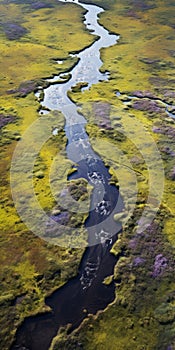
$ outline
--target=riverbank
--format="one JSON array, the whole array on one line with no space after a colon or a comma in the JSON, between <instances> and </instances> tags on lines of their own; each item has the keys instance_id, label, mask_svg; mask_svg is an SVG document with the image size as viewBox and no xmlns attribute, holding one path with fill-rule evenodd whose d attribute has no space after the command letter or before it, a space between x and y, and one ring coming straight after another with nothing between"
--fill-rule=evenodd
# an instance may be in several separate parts
<instances>
[{"instance_id":1,"label":"riverbank","mask_svg":"<svg viewBox=\"0 0 175 350\"><path fill-rule=\"evenodd\" d=\"M82 258L77 277L69 281L62 287L45 299L45 304L51 307L51 313L26 318L17 331L12 349L22 346L36 350L40 348L47 350L52 340L57 333L60 327L71 323L71 330L76 329L89 312L96 314L98 310L104 309L114 298L115 284L108 286L103 284L103 280L113 273L114 267L117 259L110 253L110 249L117 238L118 233L121 229L121 224L114 220L114 216L122 210L122 202L119 198L118 188L110 183L110 176L104 164L91 148L84 126L87 121L78 112L77 108L67 96L69 89L79 82L84 81L88 88L99 81L106 80L107 76L99 71L102 64L99 52L100 48L110 46L116 43L118 37L110 34L97 23L97 16L103 10L95 6L83 5L87 12L85 16L85 22L89 30L100 39L77 54L78 62L69 73L69 79L57 84L61 76L55 76L53 82L49 79L50 85L37 95L39 99L42 93L42 108L39 113L45 113L50 110L48 117L55 135L60 134L61 129L57 126L60 116L56 110L61 110L66 120L65 129L67 137L67 155L76 165L77 171L68 176L69 184L65 183L63 188L59 185L64 183L59 169L64 163L59 158L55 174L51 179L57 193L57 205L54 209L51 217L53 221L48 225L48 216L40 235L43 220L35 216L39 221L37 226L33 225L34 233L48 240L50 244L68 245L71 238L70 247L81 247L81 233L84 225L88 233L84 245L89 244ZM81 189L84 196L86 181L92 188L90 205L85 216L82 206L78 207ZM16 182L13 188L13 198L19 193L24 192L23 185L19 184L17 178L12 175L11 183ZM17 156L13 166L12 174L20 167L24 170L26 166L20 163ZM32 145L32 135L38 128L35 123L30 137L25 134L25 144L27 137ZM31 224L30 211L24 218L24 222L28 222L29 228ZM20 155L20 162L26 155L25 145L21 146L25 156L18 151ZM38 206L33 207L29 200L29 207L33 209L33 212L38 213ZM76 202L71 203L69 194L76 196ZM19 210L23 218L24 211L20 200ZM55 222L64 226L54 228ZM34 155L38 148L35 141ZM54 113L55 118L54 127L52 117ZM44 117L42 126L44 130L44 122L47 116ZM28 191L30 185L26 179ZM30 162L32 150L30 145ZM72 227L72 217L75 221ZM74 190L77 184L77 191ZM84 219L81 221L82 214Z\"/></svg>"},{"instance_id":2,"label":"riverbank","mask_svg":"<svg viewBox=\"0 0 175 350\"><path fill-rule=\"evenodd\" d=\"M121 97L116 96L119 90L122 94L133 95L136 91L143 95L148 93L172 103L174 98L173 65L174 53L173 8L170 1L165 4L161 2L156 3L138 2L132 5L127 2L115 4L111 11L107 11L100 16L100 21L111 31L121 34L119 45L102 50L103 70L110 72L110 80L94 85L89 92L71 94L71 98L76 102L93 106L94 115L89 120L88 113L84 115L90 122L87 128L91 141L98 136L101 143L107 142L109 146L122 148L128 158L133 158L132 163L135 169L147 178L147 172L141 155L136 149L133 144L124 138L122 129L119 124L125 124L130 113L132 130L132 120L137 119L143 123L156 142L163 159L166 172L166 179L163 204L153 225L144 235L136 235L134 228L144 206L148 188L146 183L140 175L139 182L141 190L135 213L126 227L124 233L112 251L116 254L122 251L124 255L116 267L114 278L117 296L116 303L111 307L96 320L91 318L79 332L66 340L67 334L63 332L58 336L58 345L53 346L64 349L75 348L96 349L109 348L133 349L142 347L156 349L173 348L174 326L174 273L173 266L174 254L173 250L174 240L174 175L173 171L174 161L174 121L159 110L160 106L124 106ZM5 213L3 217L3 227L5 222L6 228L2 245L4 259L1 265L3 272L3 291L5 297L2 301L2 331L3 347L7 347L17 326L24 317L39 310L45 291L49 292L53 288L60 285L70 277L70 271L69 266L74 266L73 276L80 260L76 258L76 252L72 252L70 261L70 252L45 246L37 239L31 237L19 220L12 206L12 202L9 198L8 182L7 173L10 161L9 157L20 135L17 131L21 125L14 127L9 125L10 134L5 142L6 155L3 162L4 168L3 176L5 204L9 212L9 216ZM20 118L18 122L25 120L22 125L25 129L36 118L38 103L34 99L34 94L30 94L23 99L15 99L10 95L3 95L2 103L5 107L5 117ZM103 155L104 148L94 143L99 154L104 157L105 161L110 165L109 152ZM40 77L46 77L55 73L55 61L54 68L47 65L49 73L41 72ZM109 116L106 121L102 113L104 106ZM115 113L109 112L109 101L115 108ZM44 272L45 283L41 282L39 275ZM62 135L58 141L59 146L65 140ZM31 69L28 79L33 79L32 72L37 70ZM118 170L116 167L114 180L116 184ZM46 195L46 208L51 204ZM67 4L67 20L71 8ZM16 105L17 113L9 108ZM44 14L42 23L48 23ZM113 165L118 162L114 154ZM55 272L63 271L60 283L60 274ZM42 50L50 55L50 50ZM63 58L61 53L55 58ZM65 17L62 23L64 31ZM50 164L50 154L47 162ZM67 273L65 267L65 261L67 266ZM108 129L112 124L112 130ZM9 246L11 253L9 258ZM9 321L9 309L11 316Z\"/></svg>"},{"instance_id":3,"label":"riverbank","mask_svg":"<svg viewBox=\"0 0 175 350\"><path fill-rule=\"evenodd\" d=\"M80 328L71 335L67 335L66 330L62 330L54 340L51 349L106 349L170 349L174 349L174 266L174 156L175 152L174 137L175 129L173 115L168 116L163 105L155 100L162 100L173 107L174 103L174 53L173 4L161 2L155 3L143 1L131 4L127 1L123 4L119 3L113 5L111 11L107 11L100 16L100 21L107 28L120 34L120 39L118 45L101 51L103 63L102 71L110 71L109 81L101 83L91 87L90 91L78 92L71 92L70 96L72 100L82 106L82 113L88 121L87 130L91 143L96 151L111 168L114 178L121 185L121 178L118 158L119 150L123 152L121 159L123 165L128 165L134 168L137 175L138 195L134 212L130 219L124 227L124 231L111 251L118 256L122 251L122 256L115 267L114 275L109 278L108 283L114 280L116 284L116 301L97 317L89 316L89 320L85 321ZM165 179L162 203L151 225L141 233L138 232L138 221L146 204L149 188L149 181L144 156L136 146L140 135L139 122L144 126L146 130L153 139L162 158L165 171ZM146 134L141 140L146 153L151 155ZM134 103L128 103L128 96L137 95L140 100ZM126 125L131 131L130 140L126 136ZM154 169L155 164L153 158L150 165ZM130 165L125 160L131 160Z\"/></svg>"},{"instance_id":4,"label":"riverbank","mask_svg":"<svg viewBox=\"0 0 175 350\"><path fill-rule=\"evenodd\" d=\"M50 245L32 234L19 217L15 209L11 195L10 182L10 170L11 160L14 150L22 135L32 123L36 121L38 117L39 103L33 92L40 86L44 86L44 79L65 71L75 64L75 59L68 54L72 51L80 51L92 42L92 37L85 30L82 20L84 12L81 8L70 5L63 6L54 1L47 2L43 1L37 9L31 2L19 3L4 3L0 5L0 10L2 15L0 40L1 54L1 85L0 92L1 114L0 118L1 124L1 159L2 197L0 213L1 219L1 324L0 336L1 346L4 350L8 349L18 326L26 316L49 310L44 303L44 298L55 289L62 285L70 278L76 275L77 271L84 249L72 249ZM59 115L59 135L51 138L42 149L40 156L35 162L34 177L35 190L41 207L49 213L55 204L55 200L52 195L49 182L49 172L52 161L59 151L62 168L62 181L67 180L66 170L69 166L65 151L67 139L64 132L64 119ZM8 35L4 30L5 23L18 23L18 26L10 27L14 37ZM25 27L26 31L20 31L19 26ZM73 22L70 27L70 12ZM58 59L63 63L57 64ZM71 34L71 44L69 40Z\"/></svg>"}]
</instances>

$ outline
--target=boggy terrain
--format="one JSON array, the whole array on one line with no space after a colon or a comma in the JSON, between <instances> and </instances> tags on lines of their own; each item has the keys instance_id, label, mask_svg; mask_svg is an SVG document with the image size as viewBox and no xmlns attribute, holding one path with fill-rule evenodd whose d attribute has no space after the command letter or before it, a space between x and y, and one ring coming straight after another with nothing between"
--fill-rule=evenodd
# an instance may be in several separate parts
<instances>
[{"instance_id":1,"label":"boggy terrain","mask_svg":"<svg viewBox=\"0 0 175 350\"><path fill-rule=\"evenodd\" d=\"M174 202L175 186L175 174L174 163L175 151L174 100L175 94L174 85L174 7L172 1L116 1L82 1L94 3L107 9L100 16L100 22L110 31L121 35L118 44L110 48L101 50L103 65L102 70L110 72L109 80L92 86L90 90L73 89L69 94L72 100L79 104L88 123L86 128L93 147L110 168L113 183L119 186L124 199L126 211L115 219L123 222L123 230L111 251L119 258L113 275L105 279L104 284L116 283L116 298L114 303L96 317L89 316L77 331L67 336L67 329L61 329L58 335L52 342L51 349L129 349L155 349L166 350L175 349L175 284L174 280L175 210ZM14 148L29 125L38 118L39 103L34 94L38 87L46 85L45 78L67 71L75 62L75 57L70 57L69 53L81 50L94 40L82 23L83 12L80 7L70 4L64 5L55 1L44 1L40 2L5 1L0 2L1 24L0 44L1 48L1 82L0 92L1 110L0 114L1 138L1 176L2 180L1 233L1 337L1 346L4 350L9 348L16 330L24 318L30 315L47 311L44 301L44 297L63 284L71 277L75 276L83 253L83 249L62 248L49 244L34 236L21 221L15 210L10 191L10 164ZM60 188L66 180L70 165L65 152L66 141L63 116L59 116L59 133L47 142L42 149L36 161L34 171L34 182L35 190L41 205L47 212L54 210L55 202L49 187L49 170L53 159L59 149L60 162L63 176L60 180ZM154 179L156 168L151 146L155 142L163 160L165 175L164 189L161 204L152 223L140 233L138 229L139 220L147 204L149 188L148 178L150 171ZM133 206L132 198L133 172L136 176L138 191L133 214L127 219L128 210ZM154 194L151 199L153 211L159 206ZM64 62L59 65L55 61L59 60ZM154 191L163 190L157 186ZM144 125L144 132L140 125Z\"/></svg>"},{"instance_id":2,"label":"boggy terrain","mask_svg":"<svg viewBox=\"0 0 175 350\"><path fill-rule=\"evenodd\" d=\"M0 39L1 55L0 60L1 68L0 73L1 85L0 89L1 165L1 191L2 197L0 211L1 225L1 237L0 241L1 251L0 275L1 281L0 285L1 295L0 299L1 309L0 343L2 349L9 349L11 343L17 327L26 316L47 310L44 301L45 296L50 294L53 290L64 284L69 278L75 276L83 253L84 249L65 248L50 244L34 235L25 225L17 214L11 195L10 180L10 169L12 156L16 146L25 131L39 116L39 102L34 93L40 87L45 86L45 79L51 77L55 74L68 71L76 62L75 58L69 56L69 52L80 51L94 40L82 24L83 12L82 8L70 5L66 6L56 1L44 1L40 2L26 1L0 1ZM34 186L36 195L42 208L53 216L60 209L55 207L56 201L51 192L49 180L50 167L56 154L59 165L59 171L60 177L57 184L63 190L64 184L67 180L67 175L72 166L66 157L65 149L67 141L64 130L64 117L58 114L56 126L60 132L48 140L39 152L34 165ZM70 189L78 199L83 194L82 183L81 188L75 184ZM20 199L23 204L28 189L23 182L23 192ZM75 215L72 219L73 225L78 225L77 221L83 220ZM84 189L84 196L87 198L86 189L86 183ZM57 64L58 59L63 64ZM29 206L29 199L25 206Z\"/></svg>"}]
</instances>

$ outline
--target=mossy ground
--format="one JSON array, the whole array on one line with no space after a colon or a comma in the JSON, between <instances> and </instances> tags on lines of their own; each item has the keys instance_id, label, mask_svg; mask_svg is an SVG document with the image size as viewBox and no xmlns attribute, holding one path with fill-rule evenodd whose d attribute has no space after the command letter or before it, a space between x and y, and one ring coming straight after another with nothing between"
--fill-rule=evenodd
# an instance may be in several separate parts
<instances>
[{"instance_id":1,"label":"mossy ground","mask_svg":"<svg viewBox=\"0 0 175 350\"><path fill-rule=\"evenodd\" d=\"M39 118L39 103L33 92L39 87L44 85L44 79L69 70L71 66L75 64L75 58L69 56L69 53L81 50L92 42L94 38L86 31L82 22L83 12L81 8L70 4L66 5L53 0L48 2L44 0L42 3L29 1L0 1L0 44L1 52L0 63L1 67L0 74L0 111L2 128L1 129L1 199L0 218L1 236L0 240L1 254L0 273L1 306L0 337L1 348L8 349L15 333L17 327L25 317L39 311L45 311L44 297L53 290L67 281L71 276L75 275L84 249L74 249L55 246L46 242L33 234L21 220L17 213L12 199L10 185L10 170L12 155L20 139L29 126ZM65 148L67 141L63 130L64 120L61 114L57 123L61 125L59 135L51 137L38 153L34 169L34 187L36 195L42 208L48 213L55 207L56 201L50 189L49 178L52 163L55 156L62 166L63 174L60 184L66 182L68 173L71 168L71 164L66 158ZM55 60L61 60L63 64L57 64Z\"/></svg>"},{"instance_id":2,"label":"mossy ground","mask_svg":"<svg viewBox=\"0 0 175 350\"><path fill-rule=\"evenodd\" d=\"M116 283L116 302L95 319L91 316L78 332L67 339L66 333L62 332L54 342L53 349L129 349L175 349L174 272L175 219L173 166L174 138L175 127L172 119L167 117L164 110L158 112L141 107L136 109L132 102L129 107L122 102L139 90L145 96L145 91L168 103L172 103L175 95L174 88L174 8L172 1L121 1L87 0L109 9L100 16L100 22L112 32L120 34L119 44L100 51L103 62L102 70L110 70L110 80L93 86L89 91L79 92L78 89L70 94L72 99L83 105L83 112L88 121L87 130L93 146L110 167L114 183L122 185L122 173L126 175L129 183L134 181L133 172L123 171L132 164L138 180L138 197L134 213L125 226L124 231L111 251L116 255L122 251L123 257L118 260L113 277ZM63 5L53 0L37 10L33 8L32 1L0 2L1 23L0 42L1 52L0 93L1 115L14 117L14 122L8 124L1 129L1 168L2 190L1 225L1 300L1 348L7 349L20 322L28 315L45 310L44 296L76 274L83 250L66 249L48 244L32 234L21 221L14 207L10 189L10 167L12 154L22 134L38 117L39 103L31 90L44 83L43 79L68 70L75 62L75 58L68 58L68 53L80 50L91 43L93 39L84 28L82 21L83 12L78 6L69 4ZM136 127L135 120L141 122L155 141L161 153L165 169L165 186L161 207L151 227L140 236L136 234L137 221L145 205L149 188L148 183L148 172L142 155L136 143L139 131ZM47 211L52 210L56 204L49 187L49 172L52 162L58 151L62 152L59 159L64 169L68 169L68 164L64 153L66 142L63 130L58 136L49 140L42 149L35 165L36 175L34 184L41 206ZM105 123L110 123L111 129L101 126L97 117L104 105L110 104L109 117ZM8 39L5 25L12 22L26 29L24 34L16 27L16 38ZM19 94L21 82L31 91L23 97ZM115 147L122 152L121 160L123 168L119 167L119 152L114 152ZM135 133L131 137L126 137L126 126ZM56 63L56 59L64 60L62 66ZM67 172L61 181L66 182ZM115 93L120 91L121 95L117 97ZM150 153L145 144L145 152ZM161 130L155 133L156 128Z\"/></svg>"},{"instance_id":3,"label":"mossy ground","mask_svg":"<svg viewBox=\"0 0 175 350\"><path fill-rule=\"evenodd\" d=\"M92 145L110 168L112 179L122 190L125 180L128 185L128 192L134 185L133 169L137 180L137 197L135 209L129 220L124 222L124 230L111 252L119 257L113 277L116 283L116 301L97 317L89 316L88 320L83 323L80 329L66 339L66 331L61 331L53 342L51 349L113 349L117 350L128 349L166 350L175 348L174 285L175 210L174 203L175 184L174 179L174 137L175 127L173 118L168 116L162 102L173 104L175 95L174 86L174 5L172 1L167 2L163 1L116 1L106 2L102 1L87 1L109 9L100 16L100 22L112 32L121 34L118 44L110 48L100 50L103 62L102 71L108 70L110 74L109 80L92 86L90 90L82 93L75 91L70 93L71 98L82 107L82 111L88 121L87 129ZM160 207L151 225L141 233L137 232L138 223L148 198L149 184L147 163L142 150L148 156L151 170L154 174L154 155L150 147L149 138L150 136L161 156L165 173L164 178L164 189ZM140 102L136 103L127 96L140 96ZM128 202L124 197L125 205L131 207L133 192ZM145 137L140 133L143 125L145 129ZM150 100L157 101L157 106L150 104ZM153 207L157 206L154 196L152 200ZM161 181L157 177L157 184Z\"/></svg>"}]
</instances>

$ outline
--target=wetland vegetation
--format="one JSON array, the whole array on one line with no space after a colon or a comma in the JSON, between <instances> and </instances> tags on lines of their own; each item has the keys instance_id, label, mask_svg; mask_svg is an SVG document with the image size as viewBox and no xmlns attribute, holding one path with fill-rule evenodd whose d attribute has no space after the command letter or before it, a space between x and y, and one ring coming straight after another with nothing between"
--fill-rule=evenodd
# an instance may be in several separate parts
<instances>
[{"instance_id":1,"label":"wetland vegetation","mask_svg":"<svg viewBox=\"0 0 175 350\"><path fill-rule=\"evenodd\" d=\"M86 84L75 85L69 92L69 97L80 107L87 121L86 130L93 148L101 157L111 173L111 184L120 188L124 200L125 208L131 208L133 192L125 194L125 181L132 186L133 180L133 168L137 183L137 197L133 213L129 218L116 216L115 220L121 220L123 228L111 250L117 261L113 273L103 281L107 285L115 284L115 299L106 309L95 316L88 315L79 328L69 335L69 327L61 328L52 342L50 349L80 349L95 350L110 349L118 350L131 349L166 350L175 349L175 279L174 273L175 219L175 170L174 166L175 148L174 138L175 134L174 115L175 108L174 49L174 1L130 0L119 1L111 0L85 0L81 3L93 3L106 9L100 15L99 22L110 32L120 36L118 43L110 47L101 49L102 73L109 72L108 80L99 82L86 89ZM83 22L85 12L83 8L71 3L64 4L55 0L29 1L12 1L2 0L0 4L0 29L1 65L0 76L1 188L2 197L0 210L1 230L0 246L1 250L0 298L1 310L0 331L1 349L9 349L15 337L15 333L26 317L38 314L46 314L51 310L45 303L45 298L76 275L84 252L84 248L62 247L48 243L30 232L18 215L11 195L10 180L10 169L12 156L16 146L29 126L39 117L40 102L34 94L40 89L40 100L43 100L42 91L49 84L46 80L62 73L68 73L77 62L75 54L92 44L97 38L88 31ZM60 177L57 182L60 192L66 183L72 164L67 158L66 151L67 140L64 128L64 118L58 111L58 133L50 138L43 146L35 161L33 182L36 195L41 206L48 214L57 215L60 209L50 189L49 176L52 163L59 150ZM138 222L147 204L149 189L149 173L144 155L148 155L150 167L154 173L155 160L151 153L149 137L153 139L161 156L164 168L164 189L161 203L153 221L143 232L138 232ZM85 180L69 182L69 188L76 201L83 198L88 201L91 191ZM68 220L79 227L85 220L85 216L74 215L73 217L61 217L63 221ZM145 127L147 140L140 137L140 123ZM158 208L154 195L151 201L152 208ZM24 183L23 192L28 193ZM126 169L132 166L131 172Z\"/></svg>"}]
</instances>

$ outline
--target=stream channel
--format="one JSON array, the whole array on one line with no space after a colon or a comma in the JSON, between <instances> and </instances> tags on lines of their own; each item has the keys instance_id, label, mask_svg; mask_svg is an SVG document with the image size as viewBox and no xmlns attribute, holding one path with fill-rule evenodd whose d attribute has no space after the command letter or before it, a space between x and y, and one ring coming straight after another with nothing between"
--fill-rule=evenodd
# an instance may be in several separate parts
<instances>
[{"instance_id":1,"label":"stream channel","mask_svg":"<svg viewBox=\"0 0 175 350\"><path fill-rule=\"evenodd\" d=\"M78 58L78 62L69 73L71 75L68 81L56 83L62 76L56 76L52 79L48 79L50 86L44 90L44 99L41 103L43 107L43 114L47 109L52 110L58 110L62 112L66 121L65 130L68 141L67 148L67 154L69 159L78 165L77 170L71 175L71 179L84 178L93 186L89 215L85 223L85 226L88 232L88 245L83 255L79 268L78 275L68 281L65 285L58 289L45 299L45 303L51 308L51 311L26 318L16 332L15 340L11 348L13 350L17 349L26 350L48 350L53 339L57 334L60 327L70 324L69 333L77 328L88 314L95 314L100 310L104 310L115 298L115 284L113 280L109 285L102 283L107 276L112 276L117 259L110 251L121 229L121 224L114 221L113 216L122 210L123 203L118 190L114 185L109 184L110 179L110 175L102 160L92 149L85 129L86 121L82 114L79 114L77 106L68 98L67 93L73 86L80 82L84 82L88 83L87 90L91 85L108 79L109 72L101 73L99 68L103 65L100 56L100 49L111 46L116 44L119 37L110 33L98 23L98 15L105 10L97 6L77 2L79 1L67 0L69 1L59 0L62 2L71 2L83 7L86 11L84 23L91 34L100 37L91 46L74 55Z\"/></svg>"}]
</instances>

